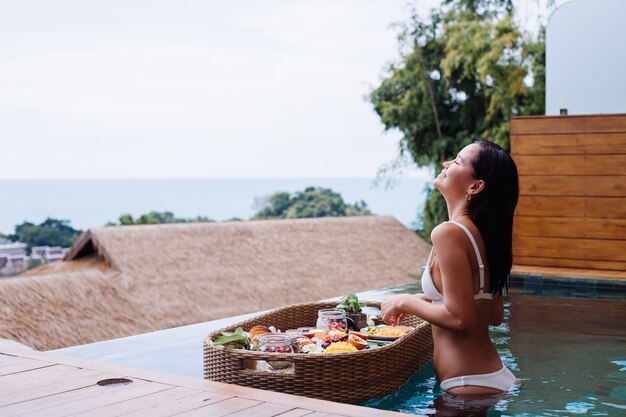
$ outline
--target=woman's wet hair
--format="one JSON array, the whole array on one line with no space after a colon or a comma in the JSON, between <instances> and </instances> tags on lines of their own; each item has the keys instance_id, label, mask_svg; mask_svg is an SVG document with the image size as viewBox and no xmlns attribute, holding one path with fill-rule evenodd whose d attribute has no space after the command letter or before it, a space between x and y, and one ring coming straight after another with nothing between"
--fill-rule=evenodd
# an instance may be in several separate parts
<instances>
[{"instance_id":1,"label":"woman's wet hair","mask_svg":"<svg viewBox=\"0 0 626 417\"><path fill-rule=\"evenodd\" d=\"M513 260L512 249L513 218L518 199L519 189L517 167L511 156L498 145L486 140L479 140L475 142L480 147L478 155L471 162L474 172L474 178L484 180L484 189L470 200L468 214L479 230L485 245L490 273L490 290L492 294L501 293L504 288L508 293L508 283Z\"/></svg>"}]
</instances>

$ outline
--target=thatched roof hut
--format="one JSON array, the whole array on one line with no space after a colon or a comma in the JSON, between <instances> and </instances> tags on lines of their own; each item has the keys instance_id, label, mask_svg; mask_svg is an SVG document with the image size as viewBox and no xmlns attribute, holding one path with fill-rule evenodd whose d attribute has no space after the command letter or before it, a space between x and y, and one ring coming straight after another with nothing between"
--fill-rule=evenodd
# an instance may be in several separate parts
<instances>
[{"instance_id":1,"label":"thatched roof hut","mask_svg":"<svg viewBox=\"0 0 626 417\"><path fill-rule=\"evenodd\" d=\"M146 332L342 295L349 291L361 291L411 282L427 258L430 246L392 217L361 217L109 227L91 229L79 238L63 261L49 264L16 278L0 280L1 313L0 318L0 337L13 339L39 349L51 349Z\"/></svg>"}]
</instances>

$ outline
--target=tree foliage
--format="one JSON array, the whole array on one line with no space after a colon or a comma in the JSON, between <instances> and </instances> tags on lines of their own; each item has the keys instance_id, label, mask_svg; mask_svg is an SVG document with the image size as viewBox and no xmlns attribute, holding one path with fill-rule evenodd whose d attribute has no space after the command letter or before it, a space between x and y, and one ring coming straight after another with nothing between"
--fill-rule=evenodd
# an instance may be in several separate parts
<instances>
[{"instance_id":1,"label":"tree foliage","mask_svg":"<svg viewBox=\"0 0 626 417\"><path fill-rule=\"evenodd\" d=\"M333 217L367 215L372 215L371 211L367 208L367 204L363 201L352 204L346 204L340 194L337 193L330 189L318 187L308 187L303 191L299 191L293 194L286 192L277 192L267 197L259 204L261 208L250 220L269 219L285 219L294 218Z\"/></svg>"},{"instance_id":2,"label":"tree foliage","mask_svg":"<svg viewBox=\"0 0 626 417\"><path fill-rule=\"evenodd\" d=\"M35 246L53 246L70 247L81 232L81 231L71 227L69 220L61 220L48 218L38 226L30 222L25 222L15 227L15 233L7 237L11 240L26 243L29 252Z\"/></svg>"},{"instance_id":3,"label":"tree foliage","mask_svg":"<svg viewBox=\"0 0 626 417\"><path fill-rule=\"evenodd\" d=\"M119 223L111 222L107 223L107 226L126 225L137 225L156 224L179 223L210 222L215 221L205 216L198 216L194 218L176 218L173 213L169 211L161 212L152 211L146 214L143 214L134 219L131 214L122 214L119 218Z\"/></svg>"},{"instance_id":4,"label":"tree foliage","mask_svg":"<svg viewBox=\"0 0 626 417\"><path fill-rule=\"evenodd\" d=\"M414 12L410 24L403 26L399 35L400 59L387 67L387 74L378 87L371 92L370 99L386 130L396 129L401 132L399 158L409 158L418 165L434 167L435 176L440 172L442 162L453 157L461 148L479 138L490 139L508 150L510 116L542 113L545 84L545 31L541 31L537 40L533 40L518 27L513 18L514 9L511 0L444 0L441 9L433 10L427 22L422 20ZM433 227L447 218L445 202L439 193L430 189L424 210L419 219L418 233L428 238Z\"/></svg>"}]
</instances>

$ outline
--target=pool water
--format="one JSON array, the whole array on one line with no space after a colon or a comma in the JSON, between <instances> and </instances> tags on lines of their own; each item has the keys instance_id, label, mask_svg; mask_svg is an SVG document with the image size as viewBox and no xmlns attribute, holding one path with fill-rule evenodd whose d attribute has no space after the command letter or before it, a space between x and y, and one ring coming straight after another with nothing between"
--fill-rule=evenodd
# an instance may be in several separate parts
<instances>
[{"instance_id":1,"label":"pool water","mask_svg":"<svg viewBox=\"0 0 626 417\"><path fill-rule=\"evenodd\" d=\"M397 392L382 398L373 399L364 404L369 407L421 415L454 416L570 416L575 415L598 416L626 416L626 285L598 285L588 281L585 285L570 285L565 281L535 280L528 278L514 283L505 302L505 320L500 326L492 328L491 335L503 361L524 384L505 396L489 398L478 401L466 401L441 393L431 364L421 370ZM57 353L100 361L199 378L203 377L202 339L211 331L256 315L252 314L238 317L180 327L166 330L56 350ZM358 294L361 300L380 301L395 293L407 292L414 293L422 291L419 283L378 290Z\"/></svg>"},{"instance_id":2,"label":"pool water","mask_svg":"<svg viewBox=\"0 0 626 417\"><path fill-rule=\"evenodd\" d=\"M432 365L426 366L398 391L385 397L367 401L366 406L420 415L525 416L568 416L573 415L606 416L626 415L626 293L624 289L586 289L575 286L568 288L561 285L545 286L513 287L505 301L505 320L500 326L492 328L491 335L504 364L522 381L522 386L514 389L508 394L488 399L463 401L459 396L443 395L434 375Z\"/></svg>"}]
</instances>

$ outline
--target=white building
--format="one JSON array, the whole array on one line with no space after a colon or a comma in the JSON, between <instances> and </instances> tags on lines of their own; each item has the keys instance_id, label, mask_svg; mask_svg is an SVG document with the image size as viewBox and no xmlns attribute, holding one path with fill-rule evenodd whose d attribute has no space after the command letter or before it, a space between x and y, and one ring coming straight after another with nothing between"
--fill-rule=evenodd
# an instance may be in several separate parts
<instances>
[{"instance_id":1,"label":"white building","mask_svg":"<svg viewBox=\"0 0 626 417\"><path fill-rule=\"evenodd\" d=\"M27 269L30 260L37 260L42 263L47 263L56 261L62 259L69 248L43 246L33 247L30 256L27 253L27 244L19 242L0 243L0 276L10 276L18 274Z\"/></svg>"},{"instance_id":2,"label":"white building","mask_svg":"<svg viewBox=\"0 0 626 417\"><path fill-rule=\"evenodd\" d=\"M557 115L567 111L568 115L626 113L626 0L574 0L564 4L555 10L548 22L546 34L546 115Z\"/></svg>"}]
</instances>

